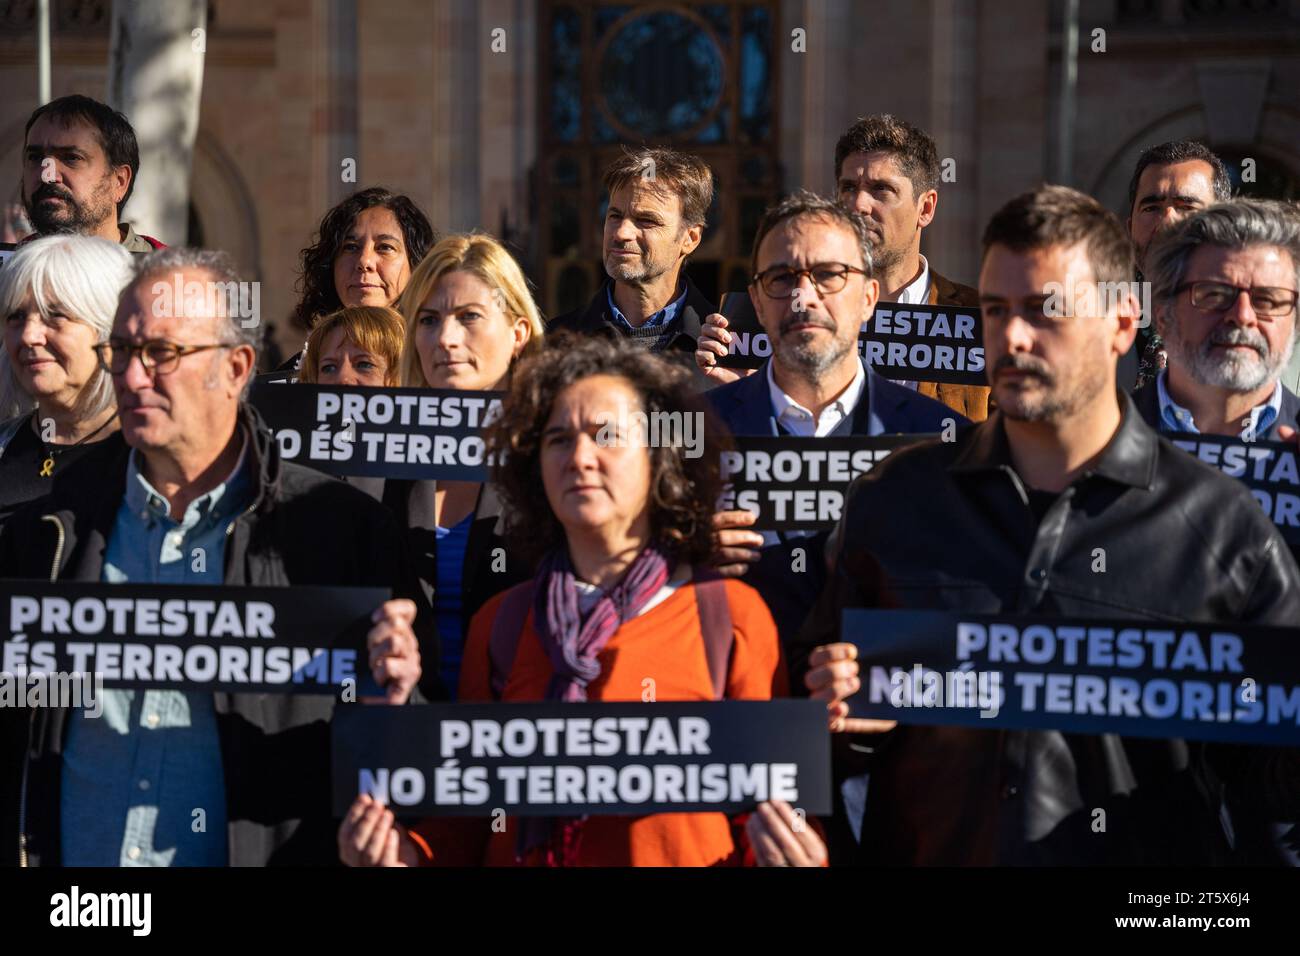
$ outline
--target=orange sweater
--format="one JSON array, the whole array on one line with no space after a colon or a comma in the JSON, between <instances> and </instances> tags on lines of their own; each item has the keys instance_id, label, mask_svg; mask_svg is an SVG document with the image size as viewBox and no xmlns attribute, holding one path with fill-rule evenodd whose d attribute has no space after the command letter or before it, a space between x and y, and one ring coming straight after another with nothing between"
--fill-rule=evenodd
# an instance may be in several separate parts
<instances>
[{"instance_id":1,"label":"orange sweater","mask_svg":"<svg viewBox=\"0 0 1300 956\"><path fill-rule=\"evenodd\" d=\"M598 655L602 673L587 687L588 701L640 702L651 678L655 699L663 701L712 701L713 695L693 586L687 582L656 607L621 626ZM740 862L744 833L722 813L674 813L634 817L592 816L581 828L578 863L592 866L703 866ZM728 699L764 700L788 695L786 671L773 618L757 592L739 581L728 580L725 585L735 635L725 695ZM490 819L428 818L412 829L416 841L433 863L447 865L514 865L518 820L507 815L503 832L492 833ZM459 700L466 702L492 701L488 637L503 594L490 599L471 621L459 683ZM501 699L512 703L541 701L554 671L534 629L531 609Z\"/></svg>"}]
</instances>

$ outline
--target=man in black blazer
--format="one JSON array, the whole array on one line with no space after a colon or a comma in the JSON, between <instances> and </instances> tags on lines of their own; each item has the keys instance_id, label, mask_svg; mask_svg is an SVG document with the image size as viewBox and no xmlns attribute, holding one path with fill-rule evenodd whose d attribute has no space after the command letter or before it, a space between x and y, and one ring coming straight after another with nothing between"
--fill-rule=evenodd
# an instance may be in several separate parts
<instances>
[{"instance_id":1,"label":"man in black blazer","mask_svg":"<svg viewBox=\"0 0 1300 956\"><path fill-rule=\"evenodd\" d=\"M1285 203L1243 199L1217 204L1188 217L1155 241L1147 260L1157 325L1168 349L1168 367L1132 397L1147 423L1163 431L1229 435L1249 440L1275 440L1292 435L1300 424L1300 399L1280 382L1296 342L1297 290L1300 285L1300 214Z\"/></svg>"},{"instance_id":2,"label":"man in black blazer","mask_svg":"<svg viewBox=\"0 0 1300 956\"><path fill-rule=\"evenodd\" d=\"M682 272L687 258L699 245L714 191L711 169L701 158L665 148L644 148L626 152L605 171L604 184L609 200L603 230L602 251L607 279L587 306L550 320L547 334L563 331L614 336L633 346L687 361L695 368L693 357L704 318L717 310Z\"/></svg>"}]
</instances>

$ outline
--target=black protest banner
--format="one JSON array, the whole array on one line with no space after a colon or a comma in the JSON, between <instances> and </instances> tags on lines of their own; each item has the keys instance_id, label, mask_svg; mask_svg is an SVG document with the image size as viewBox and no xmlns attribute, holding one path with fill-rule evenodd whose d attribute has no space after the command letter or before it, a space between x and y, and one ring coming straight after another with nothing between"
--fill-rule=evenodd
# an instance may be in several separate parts
<instances>
[{"instance_id":1,"label":"black protest banner","mask_svg":"<svg viewBox=\"0 0 1300 956\"><path fill-rule=\"evenodd\" d=\"M297 382L297 371L292 369L279 369L255 376L253 383L253 388L266 384L293 384Z\"/></svg>"},{"instance_id":2,"label":"black protest banner","mask_svg":"<svg viewBox=\"0 0 1300 956\"><path fill-rule=\"evenodd\" d=\"M888 379L971 385L987 385L980 309L941 305L878 302L859 340L859 349L866 363Z\"/></svg>"},{"instance_id":3,"label":"black protest banner","mask_svg":"<svg viewBox=\"0 0 1300 956\"><path fill-rule=\"evenodd\" d=\"M727 320L727 330L731 338L726 356L717 357L717 365L726 368L759 368L771 354L770 340L762 328L747 292L729 292L724 295L719 307L721 313Z\"/></svg>"},{"instance_id":4,"label":"black protest banner","mask_svg":"<svg viewBox=\"0 0 1300 956\"><path fill-rule=\"evenodd\" d=\"M21 675L96 675L106 688L157 688L254 693L336 694L350 687L366 697L377 691L364 646L372 612L392 594L383 588L321 587L269 588L0 581L0 613L5 617L0 671Z\"/></svg>"},{"instance_id":5,"label":"black protest banner","mask_svg":"<svg viewBox=\"0 0 1300 956\"><path fill-rule=\"evenodd\" d=\"M1247 441L1225 436L1161 432L1172 443L1202 461L1241 481L1250 491L1293 549L1300 548L1300 470L1297 465L1297 450L1295 444L1263 441Z\"/></svg>"},{"instance_id":6,"label":"black protest banner","mask_svg":"<svg viewBox=\"0 0 1300 956\"><path fill-rule=\"evenodd\" d=\"M332 723L335 813L341 817L359 793L370 793L402 815L490 816L497 809L512 815L580 816L748 810L767 799L784 799L807 814L824 814L830 810L829 738L824 704L805 700L715 702L466 704L351 708L336 713Z\"/></svg>"},{"instance_id":7,"label":"black protest banner","mask_svg":"<svg viewBox=\"0 0 1300 956\"><path fill-rule=\"evenodd\" d=\"M889 379L973 385L987 385L980 309L939 305L880 302L860 333L858 347L863 360ZM758 368L771 354L771 342L751 310L728 318L728 332L732 335L727 355L719 358L717 365L727 368Z\"/></svg>"},{"instance_id":8,"label":"black protest banner","mask_svg":"<svg viewBox=\"0 0 1300 956\"><path fill-rule=\"evenodd\" d=\"M249 398L275 433L283 458L338 476L485 481L488 466L480 430L499 414L501 392L403 388L343 387L301 384L255 383Z\"/></svg>"},{"instance_id":9,"label":"black protest banner","mask_svg":"<svg viewBox=\"0 0 1300 956\"><path fill-rule=\"evenodd\" d=\"M727 486L719 500L718 510L749 510L757 516L756 529L776 531L817 530L830 528L839 520L848 483L900 447L939 436L927 434L831 437L814 439L790 436L759 436L734 438L735 450L721 452L722 477Z\"/></svg>"},{"instance_id":10,"label":"black protest banner","mask_svg":"<svg viewBox=\"0 0 1300 956\"><path fill-rule=\"evenodd\" d=\"M849 702L853 716L922 724L987 728L1052 729L1067 732L1267 744L1300 745L1300 662L1294 652L1300 632L1292 628L1249 627L1232 624L1154 624L1150 622L953 614L948 612L845 609L842 638L857 645L862 688Z\"/></svg>"}]
</instances>

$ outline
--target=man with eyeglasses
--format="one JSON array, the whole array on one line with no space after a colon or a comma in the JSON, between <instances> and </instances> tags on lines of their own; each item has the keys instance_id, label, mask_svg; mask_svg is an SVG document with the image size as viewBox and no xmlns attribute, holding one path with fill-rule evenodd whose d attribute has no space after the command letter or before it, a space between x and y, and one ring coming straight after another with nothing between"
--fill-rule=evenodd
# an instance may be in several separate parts
<instances>
[{"instance_id":1,"label":"man with eyeglasses","mask_svg":"<svg viewBox=\"0 0 1300 956\"><path fill-rule=\"evenodd\" d=\"M1155 240L1146 260L1157 326L1168 351L1168 367L1132 396L1147 423L1166 431L1226 435L1248 440L1288 438L1300 424L1300 399L1279 381L1290 359L1297 339L1297 289L1300 285L1300 213L1280 202L1241 199L1212 206L1183 220Z\"/></svg>"},{"instance_id":2,"label":"man with eyeglasses","mask_svg":"<svg viewBox=\"0 0 1300 956\"><path fill-rule=\"evenodd\" d=\"M1063 186L1044 186L1005 203L985 228L980 283L984 341L997 412L950 443L930 442L897 451L854 482L828 549L833 561L830 580L791 654L791 673L832 703L832 716L872 745L871 783L858 860L874 865L1202 865L1239 861L1241 827L1226 826L1225 805L1236 822L1293 819L1300 808L1300 750L1169 738L1017 729L995 724L983 728L861 721L849 717L848 700L865 685L855 644L842 642L843 609L862 607L1072 618L1294 627L1300 618L1300 572L1277 530L1243 485L1178 449L1147 426L1116 382L1117 358L1132 345L1142 311L1135 296L1096 298L1068 316L1049 305L1047 289L1124 282L1133 271L1133 249L1118 219L1090 197ZM1219 277L1236 285L1279 284L1280 275L1232 271Z\"/></svg>"},{"instance_id":3,"label":"man with eyeglasses","mask_svg":"<svg viewBox=\"0 0 1300 956\"><path fill-rule=\"evenodd\" d=\"M55 480L52 494L17 513L0 533L0 577L137 584L390 587L400 596L375 610L368 638L371 671L391 704L406 701L422 676L420 659L437 659L430 612L404 559L398 529L388 511L360 490L280 458L274 437L243 399L256 363L256 325L227 314L218 295L172 300L171 288L230 289L239 281L225 254L172 247L143 256L121 297L109 338L97 350L116 391L122 431ZM92 720L84 711L53 707L0 709L0 822L5 860L23 865L118 866L201 866L331 863L336 853L329 794L329 726L336 700L329 696L214 693L148 689L104 691L102 715Z\"/></svg>"},{"instance_id":4,"label":"man with eyeglasses","mask_svg":"<svg viewBox=\"0 0 1300 956\"><path fill-rule=\"evenodd\" d=\"M886 379L861 361L857 345L860 326L870 315L879 296L879 283L874 274L868 224L859 213L808 192L795 193L767 211L757 230L752 255L749 294L761 325L772 343L772 357L754 373L704 393L734 435L788 435L811 439L830 436L941 432L947 424L965 424L968 420L941 403ZM752 513L736 509L714 516L721 573L741 577L762 594L772 612L784 644L793 640L826 580L823 550L827 534L756 533ZM837 812L830 836L833 844L847 838L844 815Z\"/></svg>"},{"instance_id":5,"label":"man with eyeglasses","mask_svg":"<svg viewBox=\"0 0 1300 956\"><path fill-rule=\"evenodd\" d=\"M874 278L880 283L880 301L941 306L972 310L978 309L978 291L941 275L921 251L922 232L933 224L938 209L941 166L935 142L926 132L887 112L860 118L837 141L834 154L834 173L838 202L864 217L870 238ZM989 413L989 386L900 380L896 383L935 399L973 421L983 421ZM710 315L701 334L695 361L713 381L728 382L743 374L717 365L717 358L726 355L731 338L724 316Z\"/></svg>"}]
</instances>

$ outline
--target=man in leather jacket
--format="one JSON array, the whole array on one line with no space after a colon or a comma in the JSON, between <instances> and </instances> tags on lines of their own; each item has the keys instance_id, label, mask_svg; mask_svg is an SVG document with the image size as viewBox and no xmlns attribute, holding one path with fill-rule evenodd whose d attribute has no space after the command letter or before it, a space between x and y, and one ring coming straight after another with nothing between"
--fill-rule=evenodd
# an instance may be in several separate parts
<instances>
[{"instance_id":1,"label":"man in leather jacket","mask_svg":"<svg viewBox=\"0 0 1300 956\"><path fill-rule=\"evenodd\" d=\"M1068 316L1045 304L1052 283L1120 282L1132 273L1131 247L1118 221L1089 197L1064 187L1046 186L1012 200L994 216L985 233L980 288L988 369L998 413L950 443L934 442L897 452L854 483L832 545L834 572L792 654L792 666L818 698L827 699L842 729L870 749L870 781L858 855L862 862L896 864L1200 864L1243 859L1233 823L1296 819L1300 806L1300 750L1042 731L919 726L848 720L845 699L859 689L855 646L839 642L841 611L854 606L957 610L976 613L1295 626L1300 619L1300 571L1271 523L1244 487L1157 437L1116 386L1116 359L1131 346L1140 312L1132 297ZM1096 571L1097 548L1105 553L1105 572ZM1092 825L1104 809L1105 829Z\"/></svg>"}]
</instances>

